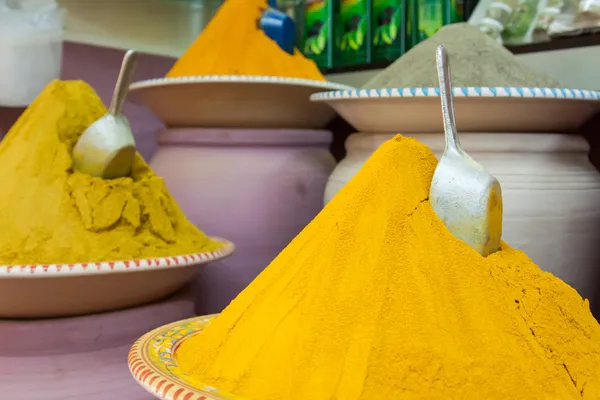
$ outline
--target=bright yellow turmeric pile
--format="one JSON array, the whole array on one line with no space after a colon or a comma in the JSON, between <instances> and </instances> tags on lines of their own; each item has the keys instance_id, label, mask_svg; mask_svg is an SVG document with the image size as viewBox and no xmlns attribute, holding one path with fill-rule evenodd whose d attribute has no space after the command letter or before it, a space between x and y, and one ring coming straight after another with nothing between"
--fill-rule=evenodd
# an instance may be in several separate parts
<instances>
[{"instance_id":1,"label":"bright yellow turmeric pile","mask_svg":"<svg viewBox=\"0 0 600 400\"><path fill-rule=\"evenodd\" d=\"M106 108L91 87L80 81L55 81L50 83L17 121L0 144L0 165L3 171L0 189L0 265L90 262L124 260L188 254L217 249L221 245L213 242L186 219L181 210L166 190L163 180L155 175L138 154L131 178L105 180L72 171L72 149L78 138L89 125L106 113Z\"/></svg>"},{"instance_id":2,"label":"bright yellow turmeric pile","mask_svg":"<svg viewBox=\"0 0 600 400\"><path fill-rule=\"evenodd\" d=\"M572 288L549 273L543 272L523 253L504 245L502 251L484 258L449 233L428 202L428 191L437 161L431 150L417 141L399 136L382 145L354 178L292 242L204 331L182 343L175 356L180 366L192 379L251 400L438 400L591 400L600 398L600 326L590 312L588 304Z\"/></svg>"},{"instance_id":3,"label":"bright yellow turmeric pile","mask_svg":"<svg viewBox=\"0 0 600 400\"><path fill-rule=\"evenodd\" d=\"M259 28L258 22L262 13L267 7L267 0L226 0L203 31L167 74L166 77L198 76L203 75L236 75L269 76L310 79L315 80L325 80L314 62L306 58L296 49L293 56L283 50Z\"/></svg>"}]
</instances>

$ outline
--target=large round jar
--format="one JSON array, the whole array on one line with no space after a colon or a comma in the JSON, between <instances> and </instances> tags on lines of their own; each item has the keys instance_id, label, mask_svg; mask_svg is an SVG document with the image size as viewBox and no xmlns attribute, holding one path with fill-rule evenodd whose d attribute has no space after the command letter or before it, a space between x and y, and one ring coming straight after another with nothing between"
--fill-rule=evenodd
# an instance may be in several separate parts
<instances>
[{"instance_id":1,"label":"large round jar","mask_svg":"<svg viewBox=\"0 0 600 400\"><path fill-rule=\"evenodd\" d=\"M330 131L314 130L266 130L171 128L159 133L157 150L150 164L157 174L163 177L167 187L189 219L208 234L227 238L237 246L233 256L202 268L194 282L194 291L197 301L197 312L201 315L220 311L272 261L277 255L314 217L322 209L325 184L335 165L335 161L328 149L332 139Z\"/></svg>"},{"instance_id":2,"label":"large round jar","mask_svg":"<svg viewBox=\"0 0 600 400\"><path fill-rule=\"evenodd\" d=\"M466 151L496 177L501 184L504 203L503 239L513 247L523 250L543 269L551 272L578 289L581 295L590 299L600 301L600 296L596 295L600 285L600 176L588 159L589 146L583 136L560 134L478 133L462 133L460 139ZM346 142L347 155L334 170L326 187L325 202L329 201L341 187L351 179L380 144L394 136L390 134L357 133L350 136ZM414 138L429 146L439 159L444 150L445 143L443 134L411 134Z\"/></svg>"}]
</instances>

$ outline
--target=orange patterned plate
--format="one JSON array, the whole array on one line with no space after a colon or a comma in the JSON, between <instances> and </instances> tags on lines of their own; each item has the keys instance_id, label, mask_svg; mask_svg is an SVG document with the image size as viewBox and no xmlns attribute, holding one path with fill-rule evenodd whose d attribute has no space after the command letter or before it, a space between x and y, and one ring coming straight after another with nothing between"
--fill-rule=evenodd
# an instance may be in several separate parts
<instances>
[{"instance_id":1,"label":"orange patterned plate","mask_svg":"<svg viewBox=\"0 0 600 400\"><path fill-rule=\"evenodd\" d=\"M41 318L74 316L108 311L141 305L164 298L174 293L190 281L202 265L219 260L232 254L235 248L234 244L227 240L213 237L212 241L219 241L222 246L213 251L168 257L108 262L94 262L70 264L22 265L0 265L0 318Z\"/></svg>"},{"instance_id":2,"label":"orange patterned plate","mask_svg":"<svg viewBox=\"0 0 600 400\"><path fill-rule=\"evenodd\" d=\"M133 376L142 387L157 398L165 400L243 400L243 398L222 392L215 388L197 381L183 373L179 368L176 355L176 350L181 343L204 329L216 315L196 317L162 326L146 334L135 342L129 352L128 361L129 368Z\"/></svg>"}]
</instances>

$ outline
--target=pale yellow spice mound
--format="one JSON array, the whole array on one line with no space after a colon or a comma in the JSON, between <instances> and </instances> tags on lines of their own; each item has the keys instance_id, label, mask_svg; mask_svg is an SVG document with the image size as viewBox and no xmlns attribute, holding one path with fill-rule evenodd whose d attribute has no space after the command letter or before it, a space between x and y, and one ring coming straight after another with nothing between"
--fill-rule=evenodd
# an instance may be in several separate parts
<instances>
[{"instance_id":1,"label":"pale yellow spice mound","mask_svg":"<svg viewBox=\"0 0 600 400\"><path fill-rule=\"evenodd\" d=\"M430 149L416 141L399 136L382 145L354 178L291 243L204 331L183 342L174 357L195 384L203 383L251 400L564 400L600 400L600 326L590 312L589 305L575 290L549 273L543 272L523 253L504 244L501 251L485 258L451 235L436 216L427 198L437 160Z\"/></svg>"},{"instance_id":2,"label":"pale yellow spice mound","mask_svg":"<svg viewBox=\"0 0 600 400\"><path fill-rule=\"evenodd\" d=\"M105 114L107 110L92 88L81 81L55 81L50 83L18 120L0 144L0 167L4 170L0 187L0 265L90 262L124 260L189 254L217 249L221 244L212 241L188 221L165 187L163 180L154 174L138 153L131 177L112 180L105 180L72 171L71 151L78 138L90 124Z\"/></svg>"}]
</instances>

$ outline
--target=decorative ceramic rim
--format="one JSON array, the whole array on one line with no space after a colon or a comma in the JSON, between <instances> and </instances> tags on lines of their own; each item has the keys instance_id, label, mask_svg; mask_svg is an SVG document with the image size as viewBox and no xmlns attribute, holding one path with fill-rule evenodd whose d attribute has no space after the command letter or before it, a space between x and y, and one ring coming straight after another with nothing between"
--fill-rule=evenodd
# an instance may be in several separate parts
<instances>
[{"instance_id":1,"label":"decorative ceramic rim","mask_svg":"<svg viewBox=\"0 0 600 400\"><path fill-rule=\"evenodd\" d=\"M484 97L488 98L499 97L524 98L567 99L584 100L600 100L600 92L575 89L553 88L500 87L455 87L453 90L453 96L458 97ZM323 101L341 99L352 99L402 97L439 97L439 88L407 88L375 89L362 89L342 90L316 93L310 96L311 101Z\"/></svg>"},{"instance_id":2,"label":"decorative ceramic rim","mask_svg":"<svg viewBox=\"0 0 600 400\"><path fill-rule=\"evenodd\" d=\"M200 383L194 386L186 381L177 364L177 360L174 356L179 345L184 341L204 329L216 315L209 315L176 322L160 327L144 335L134 343L129 352L128 363L130 371L134 378L146 391L163 400L229 400L242 399L240 397L221 392L217 389Z\"/></svg>"},{"instance_id":3,"label":"decorative ceramic rim","mask_svg":"<svg viewBox=\"0 0 600 400\"><path fill-rule=\"evenodd\" d=\"M195 76L175 77L159 78L146 80L135 82L129 86L129 90L132 91L158 86L165 86L178 85L192 83L249 83L282 84L298 86L312 87L316 89L331 90L353 91L357 89L351 86L323 81L295 78L289 78L270 76L227 75L205 75L203 76Z\"/></svg>"},{"instance_id":4,"label":"decorative ceramic rim","mask_svg":"<svg viewBox=\"0 0 600 400\"><path fill-rule=\"evenodd\" d=\"M224 258L232 254L235 249L235 245L231 242L225 239L212 237L211 240L219 242L223 245L216 250L208 252L204 252L168 257L140 259L136 260L99 262L64 264L13 265L0 265L0 279L23 278L45 278L61 276L75 276L99 274L118 273L148 271L203 264Z\"/></svg>"}]
</instances>

